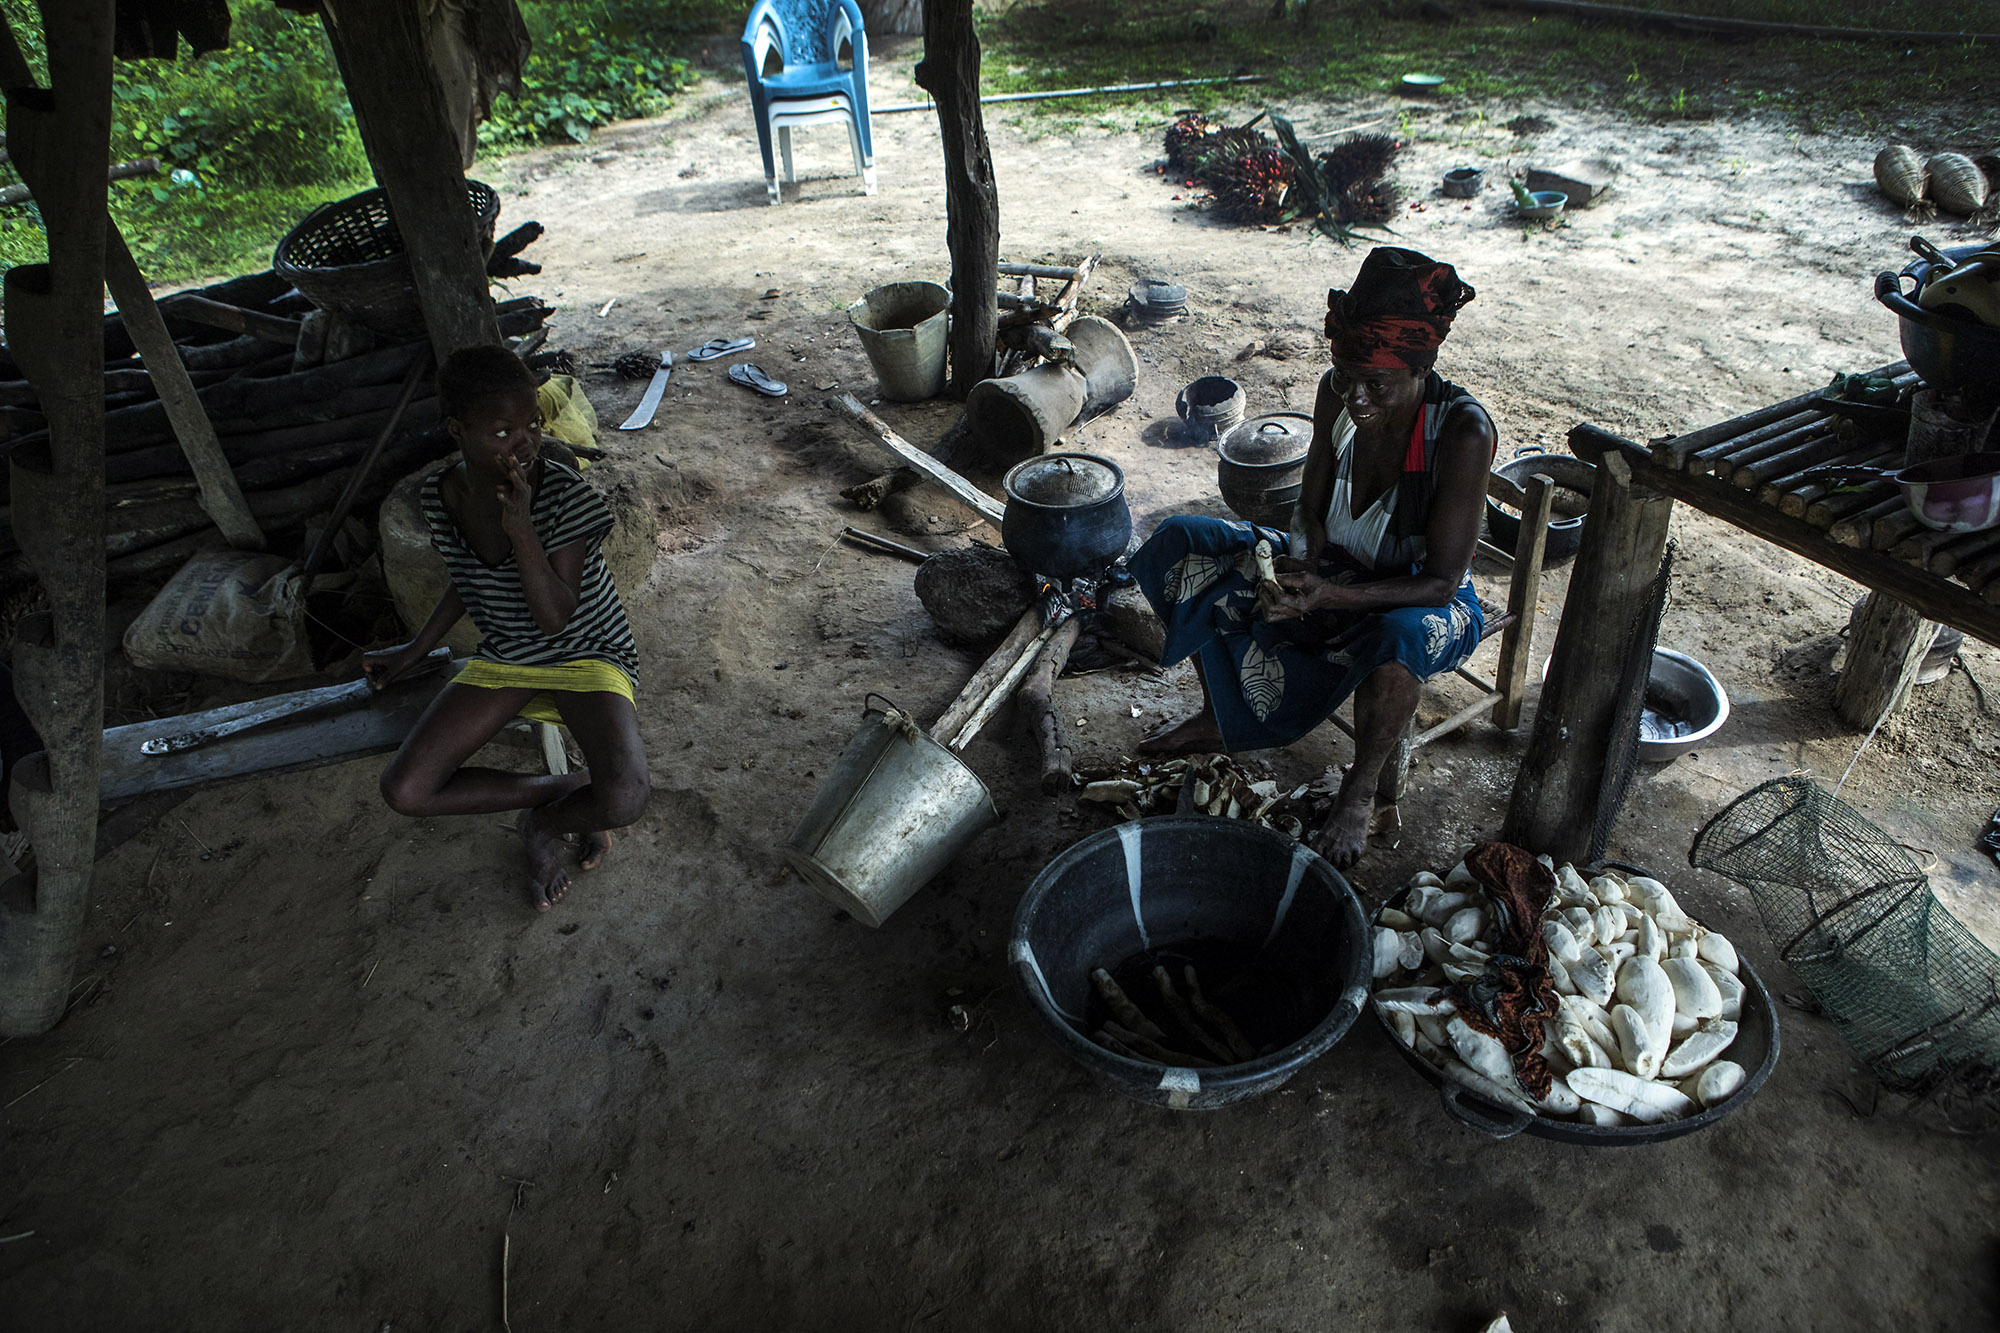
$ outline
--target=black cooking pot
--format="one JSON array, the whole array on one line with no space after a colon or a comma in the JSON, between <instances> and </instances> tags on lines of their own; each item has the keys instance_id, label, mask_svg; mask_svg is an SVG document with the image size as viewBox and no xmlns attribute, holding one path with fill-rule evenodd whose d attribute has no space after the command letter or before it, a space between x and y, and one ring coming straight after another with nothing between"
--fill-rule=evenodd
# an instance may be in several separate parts
<instances>
[{"instance_id":1,"label":"black cooking pot","mask_svg":"<svg viewBox=\"0 0 2000 1333\"><path fill-rule=\"evenodd\" d=\"M1547 475L1559 487L1589 495L1594 483L1597 468L1588 461L1566 455L1549 454L1538 445L1521 445L1513 459L1491 470L1524 488L1531 475ZM1544 562L1551 566L1573 557L1580 548L1584 516L1551 515L1544 550ZM1516 550L1521 528L1520 515L1488 496L1486 526L1493 543L1511 554Z\"/></svg>"},{"instance_id":2,"label":"black cooking pot","mask_svg":"<svg viewBox=\"0 0 2000 1333\"><path fill-rule=\"evenodd\" d=\"M1081 453L1050 453L1031 458L1013 467L1002 480L1007 499L1002 528L1003 545L1025 570L1061 581L1098 574L1125 553L1131 537L1131 516L1123 495L1124 477L1121 469L1107 458Z\"/></svg>"},{"instance_id":3,"label":"black cooking pot","mask_svg":"<svg viewBox=\"0 0 2000 1333\"><path fill-rule=\"evenodd\" d=\"M1876 298L1899 317L1901 345L1911 368L1931 387L1940 391L1959 391L1976 407L1990 407L2000 402L2000 329L1969 318L1923 308L1912 299L1929 280L1936 263L1921 257L1904 268L1900 276L1884 272L1875 277ZM1966 246L1943 250L1943 255L1956 263L1986 247ZM1914 285L1906 296L1900 279L1910 278Z\"/></svg>"}]
</instances>

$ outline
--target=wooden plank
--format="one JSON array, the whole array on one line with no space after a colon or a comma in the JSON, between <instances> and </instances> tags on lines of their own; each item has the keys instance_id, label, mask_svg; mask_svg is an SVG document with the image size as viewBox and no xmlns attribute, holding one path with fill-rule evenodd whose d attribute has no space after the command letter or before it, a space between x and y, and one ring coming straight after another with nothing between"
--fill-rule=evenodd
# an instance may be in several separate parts
<instances>
[{"instance_id":1,"label":"wooden plank","mask_svg":"<svg viewBox=\"0 0 2000 1333\"><path fill-rule=\"evenodd\" d=\"M1849 515L1831 524L1828 530L1828 539L1842 545L1860 547L1868 545L1875 523L1895 512L1908 510L1902 497L1898 495L1883 500L1857 513Z\"/></svg>"},{"instance_id":2,"label":"wooden plank","mask_svg":"<svg viewBox=\"0 0 2000 1333\"><path fill-rule=\"evenodd\" d=\"M1969 588L1975 591L1984 591L2000 574L2000 545L1980 556L1961 564L1956 573L1957 578Z\"/></svg>"},{"instance_id":3,"label":"wooden plank","mask_svg":"<svg viewBox=\"0 0 2000 1333\"><path fill-rule=\"evenodd\" d=\"M159 719L108 729L103 734L99 799L108 806L151 793L314 767L396 749L448 678L433 674L396 683L366 707L291 724L282 721L172 754L153 756L140 753L139 744L153 736L202 729L289 702L312 702L346 686L322 687L223 707L174 718Z\"/></svg>"},{"instance_id":4,"label":"wooden plank","mask_svg":"<svg viewBox=\"0 0 2000 1333\"><path fill-rule=\"evenodd\" d=\"M1936 550L1927 563L1930 572L1943 576L1952 576L1966 562L1977 559L2000 546L2000 532L1987 531L1959 534Z\"/></svg>"},{"instance_id":5,"label":"wooden plank","mask_svg":"<svg viewBox=\"0 0 2000 1333\"><path fill-rule=\"evenodd\" d=\"M1000 529L1004 513L1002 506L961 476L905 440L886 423L851 394L843 393L824 399L825 405L846 415L855 422L884 448L923 475L944 488L990 523L996 531Z\"/></svg>"},{"instance_id":6,"label":"wooden plank","mask_svg":"<svg viewBox=\"0 0 2000 1333\"><path fill-rule=\"evenodd\" d=\"M1821 390L1815 389L1778 403L1677 436L1662 437L1651 444L1650 457L1655 464L1677 470L1684 469L1693 455L1714 445L1796 414L1819 398ZM1899 384L1916 383L1906 361L1898 361L1866 373L1871 377L1895 378Z\"/></svg>"},{"instance_id":7,"label":"wooden plank","mask_svg":"<svg viewBox=\"0 0 2000 1333\"><path fill-rule=\"evenodd\" d=\"M139 352L198 485L201 505L231 545L243 549L262 549L266 543L261 529L248 507L239 485L144 278L115 224L106 224L105 281L117 303L124 324Z\"/></svg>"},{"instance_id":8,"label":"wooden plank","mask_svg":"<svg viewBox=\"0 0 2000 1333\"><path fill-rule=\"evenodd\" d=\"M1528 491L1519 509L1523 516L1508 590L1507 627L1503 629L1495 684L1498 698L1493 707L1492 722L1502 730L1511 730L1519 724L1524 704L1541 575L1545 558L1548 521L1555 488L1548 476L1535 474L1528 479Z\"/></svg>"},{"instance_id":9,"label":"wooden plank","mask_svg":"<svg viewBox=\"0 0 2000 1333\"><path fill-rule=\"evenodd\" d=\"M1685 469L1695 473L1706 473L1720 466L1725 475L1728 470L1726 459L1742 450L1752 448L1765 441L1789 434L1802 427L1811 427L1825 422L1828 418L1823 411L1808 409L1719 441L1689 457Z\"/></svg>"},{"instance_id":10,"label":"wooden plank","mask_svg":"<svg viewBox=\"0 0 2000 1333\"><path fill-rule=\"evenodd\" d=\"M1813 414L1813 418L1792 429L1717 456L1711 469L1719 479L1731 481L1745 489L1754 488L1755 480L1735 481L1737 473L1750 471L1753 465L1788 453L1801 445L1813 442L1832 434L1833 420L1825 415Z\"/></svg>"},{"instance_id":11,"label":"wooden plank","mask_svg":"<svg viewBox=\"0 0 2000 1333\"><path fill-rule=\"evenodd\" d=\"M1809 437L1796 446L1732 471L1730 483L1742 489L1758 489L1766 483L1828 461L1853 448L1853 440L1843 440L1836 432L1829 429Z\"/></svg>"},{"instance_id":12,"label":"wooden plank","mask_svg":"<svg viewBox=\"0 0 2000 1333\"><path fill-rule=\"evenodd\" d=\"M1893 512L1875 523L1871 536L1870 545L1874 550L1887 551L1915 532L1922 528L1921 520L1911 513L1906 503L1899 512Z\"/></svg>"},{"instance_id":13,"label":"wooden plank","mask_svg":"<svg viewBox=\"0 0 2000 1333\"><path fill-rule=\"evenodd\" d=\"M1833 522L1877 505L1882 500L1901 493L1889 483L1873 483L1864 485L1853 490L1831 493L1807 506L1805 518L1809 525L1820 528L1829 528Z\"/></svg>"},{"instance_id":14,"label":"wooden plank","mask_svg":"<svg viewBox=\"0 0 2000 1333\"><path fill-rule=\"evenodd\" d=\"M1823 531L1758 503L1746 493L1701 477L1671 470L1654 463L1645 448L1593 426L1579 425L1568 434L1573 451L1594 460L1613 451L1632 466L1634 478L1699 510L1874 589L1886 592L1913 607L1929 619L1950 625L2000 648L2000 596L2000 584L1990 583L1981 595L1874 551L1841 546L1826 540Z\"/></svg>"},{"instance_id":15,"label":"wooden plank","mask_svg":"<svg viewBox=\"0 0 2000 1333\"><path fill-rule=\"evenodd\" d=\"M1760 502L1775 504L1781 511L1794 517L1803 518L1809 506L1846 483L1827 480L1816 480L1803 483L1779 477L1769 486L1759 491ZM1831 464L1858 466L1886 465L1901 454L1897 447L1878 443L1851 454L1844 454L1827 461ZM1775 489L1775 499L1770 493Z\"/></svg>"}]
</instances>

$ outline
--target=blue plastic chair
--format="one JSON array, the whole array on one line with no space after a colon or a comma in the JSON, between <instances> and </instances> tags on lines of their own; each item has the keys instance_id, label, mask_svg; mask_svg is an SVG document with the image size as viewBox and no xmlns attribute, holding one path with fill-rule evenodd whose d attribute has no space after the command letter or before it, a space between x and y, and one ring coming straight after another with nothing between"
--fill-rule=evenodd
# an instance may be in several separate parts
<instances>
[{"instance_id":1,"label":"blue plastic chair","mask_svg":"<svg viewBox=\"0 0 2000 1333\"><path fill-rule=\"evenodd\" d=\"M866 87L867 44L862 15L855 0L756 0L747 20L741 43L771 204L780 204L781 196L773 145L775 133L783 156L785 181L796 181L790 140L793 128L818 123L844 123L848 128L858 174L868 195L877 192Z\"/></svg>"}]
</instances>

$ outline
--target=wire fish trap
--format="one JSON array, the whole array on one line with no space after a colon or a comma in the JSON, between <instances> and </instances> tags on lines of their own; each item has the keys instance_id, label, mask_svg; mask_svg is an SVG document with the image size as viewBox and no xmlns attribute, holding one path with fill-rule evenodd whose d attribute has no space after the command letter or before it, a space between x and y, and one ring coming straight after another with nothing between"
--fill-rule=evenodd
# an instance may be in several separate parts
<instances>
[{"instance_id":1,"label":"wire fish trap","mask_svg":"<svg viewBox=\"0 0 2000 1333\"><path fill-rule=\"evenodd\" d=\"M1884 1088L1913 1098L1975 1099L1990 1118L2000 1104L2000 959L1933 897L1928 878L1903 846L1811 779L1787 776L1756 787L1716 815L1696 836L1689 863L1727 876L1750 891L1780 954Z\"/></svg>"},{"instance_id":2,"label":"wire fish trap","mask_svg":"<svg viewBox=\"0 0 2000 1333\"><path fill-rule=\"evenodd\" d=\"M345 316L380 334L399 337L421 335L423 327L410 259L384 190L376 188L324 205L307 215L277 244L272 268L319 308ZM501 205L497 193L483 182L468 180L463 183L484 254L490 254Z\"/></svg>"}]
</instances>

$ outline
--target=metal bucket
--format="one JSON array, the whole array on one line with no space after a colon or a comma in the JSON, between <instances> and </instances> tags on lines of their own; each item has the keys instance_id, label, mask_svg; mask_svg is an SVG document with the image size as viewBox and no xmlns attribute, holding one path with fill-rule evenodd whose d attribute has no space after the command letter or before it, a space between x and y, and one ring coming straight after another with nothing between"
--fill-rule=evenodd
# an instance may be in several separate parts
<instances>
[{"instance_id":1,"label":"metal bucket","mask_svg":"<svg viewBox=\"0 0 2000 1333\"><path fill-rule=\"evenodd\" d=\"M958 757L929 737L906 713L869 705L861 729L822 782L813 801L788 840L784 859L824 896L870 927L878 927L998 817L987 787Z\"/></svg>"},{"instance_id":2,"label":"metal bucket","mask_svg":"<svg viewBox=\"0 0 2000 1333\"><path fill-rule=\"evenodd\" d=\"M951 294L942 284L925 281L904 281L877 286L848 308L849 319L877 376L880 396L895 401L922 401L938 396L945 382L948 316Z\"/></svg>"}]
</instances>

